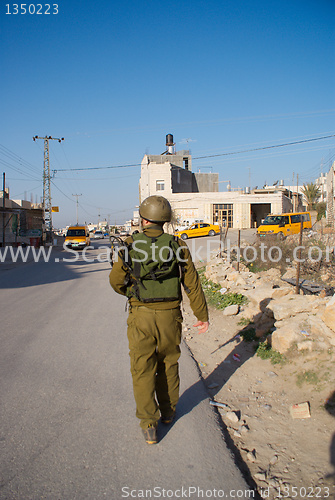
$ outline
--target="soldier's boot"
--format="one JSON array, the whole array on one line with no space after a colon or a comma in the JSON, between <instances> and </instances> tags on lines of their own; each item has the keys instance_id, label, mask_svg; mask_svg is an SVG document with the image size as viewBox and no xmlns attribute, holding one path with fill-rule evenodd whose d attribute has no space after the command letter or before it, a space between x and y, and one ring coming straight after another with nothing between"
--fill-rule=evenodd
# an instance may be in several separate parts
<instances>
[{"instance_id":1,"label":"soldier's boot","mask_svg":"<svg viewBox=\"0 0 335 500\"><path fill-rule=\"evenodd\" d=\"M142 429L143 434L146 442L148 444L157 444L158 441L157 436L157 426L150 424L146 429Z\"/></svg>"},{"instance_id":2,"label":"soldier's boot","mask_svg":"<svg viewBox=\"0 0 335 500\"><path fill-rule=\"evenodd\" d=\"M163 424L167 425L171 424L175 417L175 411L169 415L161 415L161 419L160 419Z\"/></svg>"}]
</instances>

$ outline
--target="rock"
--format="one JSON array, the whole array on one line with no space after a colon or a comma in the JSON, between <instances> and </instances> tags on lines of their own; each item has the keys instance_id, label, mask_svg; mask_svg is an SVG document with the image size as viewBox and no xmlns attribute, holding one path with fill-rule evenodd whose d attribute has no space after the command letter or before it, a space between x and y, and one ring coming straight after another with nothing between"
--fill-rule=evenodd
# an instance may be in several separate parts
<instances>
[{"instance_id":1,"label":"rock","mask_svg":"<svg viewBox=\"0 0 335 500\"><path fill-rule=\"evenodd\" d=\"M266 481L266 473L264 472L259 472L254 474L254 478L260 481Z\"/></svg>"},{"instance_id":2,"label":"rock","mask_svg":"<svg viewBox=\"0 0 335 500\"><path fill-rule=\"evenodd\" d=\"M258 307L244 306L243 309L243 317L253 322L254 322L254 318L258 315L256 314L260 314L259 308Z\"/></svg>"},{"instance_id":3,"label":"rock","mask_svg":"<svg viewBox=\"0 0 335 500\"><path fill-rule=\"evenodd\" d=\"M249 429L247 425L243 425L239 427L238 431L243 435L247 434L249 431Z\"/></svg>"},{"instance_id":4,"label":"rock","mask_svg":"<svg viewBox=\"0 0 335 500\"><path fill-rule=\"evenodd\" d=\"M249 451L247 454L247 457L248 461L254 463L256 460L256 453L254 449L253 451Z\"/></svg>"},{"instance_id":5,"label":"rock","mask_svg":"<svg viewBox=\"0 0 335 500\"><path fill-rule=\"evenodd\" d=\"M289 279L295 279L296 277L296 270L293 268L291 268L286 271L286 273L282 276L282 280Z\"/></svg>"},{"instance_id":6,"label":"rock","mask_svg":"<svg viewBox=\"0 0 335 500\"><path fill-rule=\"evenodd\" d=\"M236 281L238 278L239 277L239 273L237 271L233 271L235 272L228 273L226 277L226 280L230 282L232 281Z\"/></svg>"},{"instance_id":7,"label":"rock","mask_svg":"<svg viewBox=\"0 0 335 500\"><path fill-rule=\"evenodd\" d=\"M237 315L239 311L239 306L235 304L226 307L223 312L223 315L228 316L230 316Z\"/></svg>"},{"instance_id":8,"label":"rock","mask_svg":"<svg viewBox=\"0 0 335 500\"><path fill-rule=\"evenodd\" d=\"M270 486L274 488L278 488L280 486L280 482L275 478L272 478L268 480L269 487Z\"/></svg>"},{"instance_id":9,"label":"rock","mask_svg":"<svg viewBox=\"0 0 335 500\"><path fill-rule=\"evenodd\" d=\"M317 297L309 295L289 295L279 299L273 300L269 303L267 307L272 310L275 320L283 320L304 312L312 312L322 301ZM335 329L335 322L334 327Z\"/></svg>"},{"instance_id":10,"label":"rock","mask_svg":"<svg viewBox=\"0 0 335 500\"><path fill-rule=\"evenodd\" d=\"M239 276L236 280L235 284L239 286L246 286L247 284L246 280L243 277Z\"/></svg>"},{"instance_id":11,"label":"rock","mask_svg":"<svg viewBox=\"0 0 335 500\"><path fill-rule=\"evenodd\" d=\"M239 419L236 413L232 411L230 411L226 413L226 418L232 422L232 423L236 423L239 422Z\"/></svg>"},{"instance_id":12,"label":"rock","mask_svg":"<svg viewBox=\"0 0 335 500\"><path fill-rule=\"evenodd\" d=\"M274 322L272 321L268 321L256 326L255 330L255 334L257 338L260 338L269 333L273 327L274 326Z\"/></svg>"},{"instance_id":13,"label":"rock","mask_svg":"<svg viewBox=\"0 0 335 500\"><path fill-rule=\"evenodd\" d=\"M306 350L310 352L314 351L313 350L313 341L309 340L305 341L303 341L298 343L297 345L298 351L302 351Z\"/></svg>"},{"instance_id":14,"label":"rock","mask_svg":"<svg viewBox=\"0 0 335 500\"><path fill-rule=\"evenodd\" d=\"M270 460L270 465L273 465L277 463L278 461L278 455L274 455Z\"/></svg>"},{"instance_id":15,"label":"rock","mask_svg":"<svg viewBox=\"0 0 335 500\"><path fill-rule=\"evenodd\" d=\"M330 302L329 301L322 316L323 321L329 329L330 328L334 333L335 331L335 303L333 303L333 297Z\"/></svg>"},{"instance_id":16,"label":"rock","mask_svg":"<svg viewBox=\"0 0 335 500\"><path fill-rule=\"evenodd\" d=\"M317 316L309 316L308 318L308 322L310 326L312 335L318 336L322 335L322 337L326 339L331 345L335 346L335 334L334 330L329 327L329 323L328 325L324 322L323 317L323 315L321 318ZM327 311L327 306L326 309Z\"/></svg>"},{"instance_id":17,"label":"rock","mask_svg":"<svg viewBox=\"0 0 335 500\"><path fill-rule=\"evenodd\" d=\"M280 270L274 267L265 271L261 271L257 274L264 279L271 281L274 281L281 278L281 274Z\"/></svg>"},{"instance_id":18,"label":"rock","mask_svg":"<svg viewBox=\"0 0 335 500\"><path fill-rule=\"evenodd\" d=\"M300 326L291 321L286 322L280 322L279 321L280 325L275 324L276 330L272 332L271 338L271 342L272 348L282 354L286 352L293 344L301 340L300 331Z\"/></svg>"},{"instance_id":19,"label":"rock","mask_svg":"<svg viewBox=\"0 0 335 500\"><path fill-rule=\"evenodd\" d=\"M220 385L216 383L211 383L213 384L208 385L208 389L214 389L218 387Z\"/></svg>"},{"instance_id":20,"label":"rock","mask_svg":"<svg viewBox=\"0 0 335 500\"><path fill-rule=\"evenodd\" d=\"M274 292L271 285L267 284L261 284L252 290L248 290L244 294L249 300L249 306L255 308L257 312L264 311L271 299L271 297Z\"/></svg>"},{"instance_id":21,"label":"rock","mask_svg":"<svg viewBox=\"0 0 335 500\"><path fill-rule=\"evenodd\" d=\"M285 296L294 294L294 289L292 288L285 288L287 287L283 288L275 289L273 293L271 298L273 299L277 299L281 298Z\"/></svg>"},{"instance_id":22,"label":"rock","mask_svg":"<svg viewBox=\"0 0 335 500\"><path fill-rule=\"evenodd\" d=\"M240 432L235 430L233 434L235 436L233 437L241 438L241 436L242 436Z\"/></svg>"}]
</instances>

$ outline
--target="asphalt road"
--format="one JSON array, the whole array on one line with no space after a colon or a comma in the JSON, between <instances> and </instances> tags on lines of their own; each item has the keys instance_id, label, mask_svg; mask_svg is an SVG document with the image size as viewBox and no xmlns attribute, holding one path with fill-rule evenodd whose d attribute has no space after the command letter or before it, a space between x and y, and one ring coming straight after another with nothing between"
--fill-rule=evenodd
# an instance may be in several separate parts
<instances>
[{"instance_id":1,"label":"asphalt road","mask_svg":"<svg viewBox=\"0 0 335 500\"><path fill-rule=\"evenodd\" d=\"M127 346L125 299L115 294L108 283L109 263L96 261L99 249L86 252L94 262L88 263L81 258L75 262L63 262L74 257L59 250L52 250L50 262L31 262L0 267L1 340L0 361L0 499L58 499L65 500L139 498L184 498L233 498L251 498L251 493L242 493L248 489L225 444L217 419L195 365L186 347L182 347L181 368L181 395L175 424L167 428L159 427L160 444L151 447L145 443L135 416Z\"/></svg>"}]
</instances>

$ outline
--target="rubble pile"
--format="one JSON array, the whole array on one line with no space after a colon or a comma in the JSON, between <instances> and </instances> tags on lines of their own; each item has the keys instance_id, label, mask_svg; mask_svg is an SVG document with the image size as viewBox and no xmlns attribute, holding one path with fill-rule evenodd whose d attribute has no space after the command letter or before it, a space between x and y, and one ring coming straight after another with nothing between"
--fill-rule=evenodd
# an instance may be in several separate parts
<instances>
[{"instance_id":1,"label":"rubble pile","mask_svg":"<svg viewBox=\"0 0 335 500\"><path fill-rule=\"evenodd\" d=\"M248 298L248 306L230 306L231 311L224 311L224 314L239 314L254 324L257 337L261 337L267 333L271 333L272 348L282 354L288 351L292 346L296 345L299 351L307 350L311 352L327 349L335 344L335 297L323 297L316 295L296 295L294 287L281 279L280 270L275 268L258 273L251 273L247 267L240 263L238 272L236 262L230 263L223 258L217 257L206 266L205 277L209 280L221 286L223 293L228 292L241 293ZM291 269L286 275L293 274Z\"/></svg>"}]
</instances>

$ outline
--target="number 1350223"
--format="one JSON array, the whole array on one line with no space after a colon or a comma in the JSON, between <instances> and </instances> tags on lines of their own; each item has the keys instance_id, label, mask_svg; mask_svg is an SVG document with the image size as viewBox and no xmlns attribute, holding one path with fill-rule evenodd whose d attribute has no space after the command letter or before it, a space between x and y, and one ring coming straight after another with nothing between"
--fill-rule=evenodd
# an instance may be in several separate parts
<instances>
[{"instance_id":1,"label":"number 1350223","mask_svg":"<svg viewBox=\"0 0 335 500\"><path fill-rule=\"evenodd\" d=\"M59 9L58 4L32 4L34 3L26 4L17 4L6 4L6 14L9 15L13 14L14 15L20 14L22 15L26 14L35 15L33 14L40 15L50 15L50 14L54 15L59 13Z\"/></svg>"}]
</instances>

